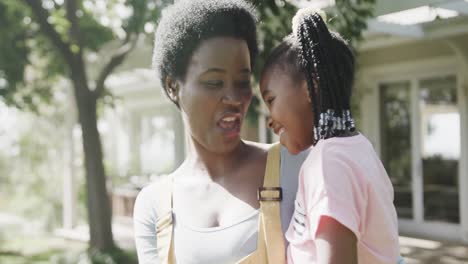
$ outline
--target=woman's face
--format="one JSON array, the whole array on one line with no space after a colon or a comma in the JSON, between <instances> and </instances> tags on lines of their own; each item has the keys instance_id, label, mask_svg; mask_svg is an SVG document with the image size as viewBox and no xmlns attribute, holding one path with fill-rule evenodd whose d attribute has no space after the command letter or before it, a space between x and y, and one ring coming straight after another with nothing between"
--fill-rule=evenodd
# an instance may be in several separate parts
<instances>
[{"instance_id":1,"label":"woman's face","mask_svg":"<svg viewBox=\"0 0 468 264\"><path fill-rule=\"evenodd\" d=\"M241 126L252 98L250 56L248 46L244 40L228 37L215 37L202 42L192 56L187 69L185 80L178 82L180 86L177 93L178 97L178 102L184 118L195 144L200 145L207 150L220 153L232 150L239 144Z\"/></svg>"},{"instance_id":2,"label":"woman's face","mask_svg":"<svg viewBox=\"0 0 468 264\"><path fill-rule=\"evenodd\" d=\"M312 107L307 87L307 82L304 80L293 80L290 74L279 67L273 67L263 75L260 84L260 89L262 97L268 108L270 113L269 125L280 138L280 143L286 147L291 154L296 154L304 150L313 144L313 138L314 125Z\"/></svg>"}]
</instances>

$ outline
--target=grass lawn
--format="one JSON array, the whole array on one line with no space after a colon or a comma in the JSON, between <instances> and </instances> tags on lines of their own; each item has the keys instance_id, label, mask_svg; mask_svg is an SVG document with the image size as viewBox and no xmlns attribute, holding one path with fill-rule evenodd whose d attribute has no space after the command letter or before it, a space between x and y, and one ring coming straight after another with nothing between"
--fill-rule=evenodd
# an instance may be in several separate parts
<instances>
[{"instance_id":1,"label":"grass lawn","mask_svg":"<svg viewBox=\"0 0 468 264\"><path fill-rule=\"evenodd\" d=\"M78 264L104 263L109 264L115 263L118 264L136 264L136 257L134 252L118 252L119 257L118 260L112 261L109 256L98 254L94 255L93 262L89 261L89 255L87 254L87 244L82 242L70 241L52 236L47 236L27 238L20 238L0 241L0 263L11 264Z\"/></svg>"},{"instance_id":2,"label":"grass lawn","mask_svg":"<svg viewBox=\"0 0 468 264\"><path fill-rule=\"evenodd\" d=\"M77 257L86 250L87 246L85 243L76 242L50 236L49 237L43 236L42 237L20 238L13 239L0 242L0 263L17 264L26 264L32 263L36 264L49 263L66 263L67 258Z\"/></svg>"}]
</instances>

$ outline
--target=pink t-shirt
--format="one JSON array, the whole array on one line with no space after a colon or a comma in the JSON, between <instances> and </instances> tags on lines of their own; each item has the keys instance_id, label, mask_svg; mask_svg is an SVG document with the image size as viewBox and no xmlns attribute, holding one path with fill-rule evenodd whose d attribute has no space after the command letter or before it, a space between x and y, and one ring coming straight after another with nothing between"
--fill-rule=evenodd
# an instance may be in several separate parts
<instances>
[{"instance_id":1,"label":"pink t-shirt","mask_svg":"<svg viewBox=\"0 0 468 264\"><path fill-rule=\"evenodd\" d=\"M321 216L327 216L333 218L353 232L357 236L358 264L398 263L399 251L397 217L393 202L393 188L388 176L380 160L376 154L371 144L362 134L356 136L333 138L319 141L312 149L302 166L299 177L299 185L295 203L295 211L286 235L289 242L287 253L288 263L317 263L317 255L315 243L317 229Z\"/></svg>"}]
</instances>

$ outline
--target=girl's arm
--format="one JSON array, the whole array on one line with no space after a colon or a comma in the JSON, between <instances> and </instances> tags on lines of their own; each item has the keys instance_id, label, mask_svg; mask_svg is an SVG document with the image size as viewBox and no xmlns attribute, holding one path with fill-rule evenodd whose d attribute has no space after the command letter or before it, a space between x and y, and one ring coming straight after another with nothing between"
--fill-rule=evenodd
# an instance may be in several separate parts
<instances>
[{"instance_id":1,"label":"girl's arm","mask_svg":"<svg viewBox=\"0 0 468 264\"><path fill-rule=\"evenodd\" d=\"M357 264L357 239L353 232L331 217L326 216L322 216L316 233L316 247L318 259L318 263L323 264L340 264L344 263L351 264Z\"/></svg>"}]
</instances>

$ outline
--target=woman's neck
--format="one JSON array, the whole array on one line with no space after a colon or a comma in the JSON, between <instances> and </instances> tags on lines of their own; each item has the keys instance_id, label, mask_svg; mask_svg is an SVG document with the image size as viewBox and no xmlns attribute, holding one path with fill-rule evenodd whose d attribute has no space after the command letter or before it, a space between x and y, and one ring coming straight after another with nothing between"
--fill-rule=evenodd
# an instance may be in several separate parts
<instances>
[{"instance_id":1,"label":"woman's neck","mask_svg":"<svg viewBox=\"0 0 468 264\"><path fill-rule=\"evenodd\" d=\"M214 182L222 181L224 177L228 177L241 166L240 164L245 160L248 154L248 146L241 140L238 145L231 151L223 152L214 152L195 142L193 142L193 148L186 161L188 168L194 172L196 171L199 173L192 174L200 177L210 178Z\"/></svg>"}]
</instances>

